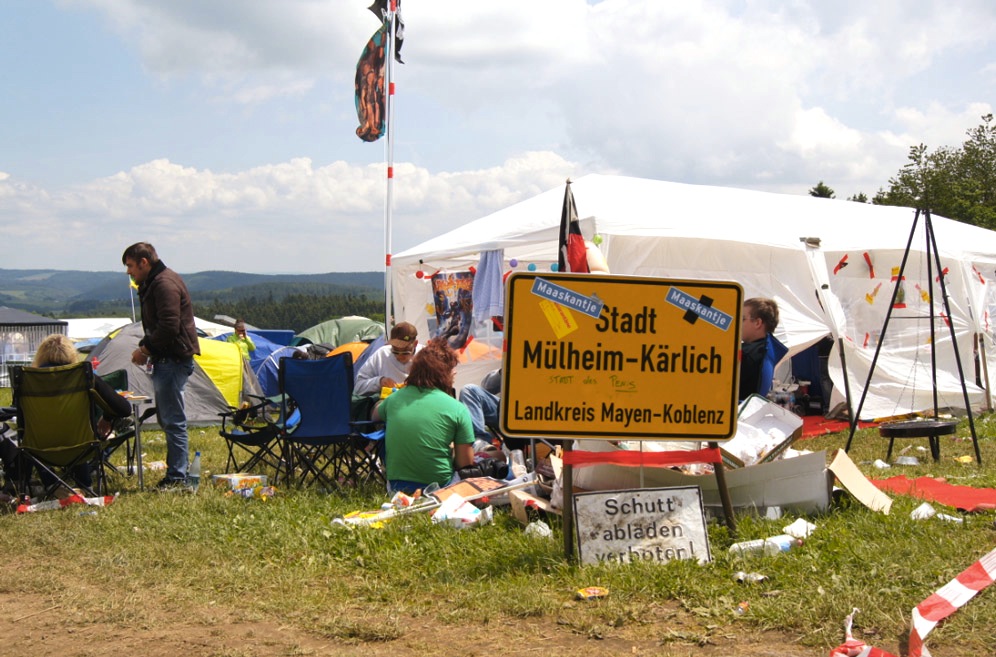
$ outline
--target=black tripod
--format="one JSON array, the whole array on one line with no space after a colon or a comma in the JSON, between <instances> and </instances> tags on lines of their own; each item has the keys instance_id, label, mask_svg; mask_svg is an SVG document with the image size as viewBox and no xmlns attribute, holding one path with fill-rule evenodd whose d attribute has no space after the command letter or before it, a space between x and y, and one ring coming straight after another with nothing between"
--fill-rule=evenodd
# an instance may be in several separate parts
<instances>
[{"instance_id":1,"label":"black tripod","mask_svg":"<svg viewBox=\"0 0 996 657\"><path fill-rule=\"evenodd\" d=\"M936 267L946 318L952 318L944 275L937 248L930 211L917 209L896 282L862 394L857 407L851 415L850 430L845 452L849 452L860 415L884 340L891 316L902 287L902 282L919 218L923 214L925 226L930 324L931 367L933 394L933 420L891 423L882 427L882 435L890 437L889 455L891 456L892 442L895 437L930 437L932 455L936 462L939 458L938 435L954 433L954 423L939 422L935 329L934 284L934 271ZM953 322L949 320L948 324L977 462L981 466L981 456Z\"/></svg>"}]
</instances>

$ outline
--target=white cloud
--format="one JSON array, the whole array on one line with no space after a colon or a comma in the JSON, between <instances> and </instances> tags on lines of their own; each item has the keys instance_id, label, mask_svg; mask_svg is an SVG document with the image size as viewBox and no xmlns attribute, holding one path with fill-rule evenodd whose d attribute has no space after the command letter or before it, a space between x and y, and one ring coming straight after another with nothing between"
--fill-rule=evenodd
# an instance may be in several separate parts
<instances>
[{"instance_id":1,"label":"white cloud","mask_svg":"<svg viewBox=\"0 0 996 657\"><path fill-rule=\"evenodd\" d=\"M903 166L910 145L957 146L991 107L996 6L987 0L952 3L929 0L751 2L630 0L508 0L488 3L463 0L410 0L402 4L408 30L398 80L402 100L395 184L395 251L589 171L612 172L671 180L802 193L822 179L842 197L861 191L872 194ZM88 221L103 237L90 260L116 263L123 244L150 238L179 269L244 268L247 252L232 246L245 238L267 256L251 256L260 270L379 269L383 263L381 226L386 175L379 146L361 150L353 133L352 81L357 55L378 24L363 2L296 0L62 0L61 5L98 13L174 104L169 90L194 82L220 120L189 138L201 116L177 125L171 137L186 151L156 145L127 163L97 170L122 172L70 186L29 185L6 160L0 182L0 220L28 242L44 239L11 218L28 216L50 234ZM220 166L206 164L191 139L205 139L204 149L239 151ZM253 115L256 133L224 135L226 117ZM305 136L275 156L261 148L297 131ZM104 126L114 143L138 142L137 133L119 134ZM28 250L13 257L32 261Z\"/></svg>"},{"instance_id":2,"label":"white cloud","mask_svg":"<svg viewBox=\"0 0 996 657\"><path fill-rule=\"evenodd\" d=\"M61 268L114 269L124 247L139 239L152 242L173 267L185 272L209 269L268 271L378 270L383 264L385 176L383 166L360 166L339 162L316 168L310 159L302 158L230 174L220 174L160 160L144 163L131 170L51 193L8 179L0 179L0 223L17 248L6 256L4 268L37 268L36 255L43 250ZM576 166L551 153L526 153L486 170L434 174L409 164L401 164L397 170L393 241L396 253L473 218L552 188L574 173ZM98 244L81 253L76 238L99 236Z\"/></svg>"}]
</instances>

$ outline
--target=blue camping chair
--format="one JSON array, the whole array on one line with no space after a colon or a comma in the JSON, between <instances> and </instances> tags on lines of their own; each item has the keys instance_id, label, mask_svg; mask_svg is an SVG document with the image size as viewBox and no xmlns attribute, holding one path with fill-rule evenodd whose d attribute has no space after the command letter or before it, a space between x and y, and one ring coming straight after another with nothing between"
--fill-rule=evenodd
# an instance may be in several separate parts
<instances>
[{"instance_id":1,"label":"blue camping chair","mask_svg":"<svg viewBox=\"0 0 996 657\"><path fill-rule=\"evenodd\" d=\"M233 408L222 414L222 424L219 434L226 442L228 453L225 470L229 474L242 473L265 474L272 473L272 482L278 484L282 469L282 461L280 453L280 440L287 426L293 426L299 418L299 414L293 413L289 416L283 416L279 395L269 398L265 397L249 396L257 402L237 409Z\"/></svg>"},{"instance_id":2,"label":"blue camping chair","mask_svg":"<svg viewBox=\"0 0 996 657\"><path fill-rule=\"evenodd\" d=\"M330 490L346 485L358 485L373 480L385 481L376 443L360 431L370 432L375 428L372 422L351 422L350 415L353 381L352 354L345 352L334 356L313 360L281 358L279 368L281 417L287 417L296 412L300 419L292 426L288 423L281 432L282 476L285 481L302 485L310 481Z\"/></svg>"}]
</instances>

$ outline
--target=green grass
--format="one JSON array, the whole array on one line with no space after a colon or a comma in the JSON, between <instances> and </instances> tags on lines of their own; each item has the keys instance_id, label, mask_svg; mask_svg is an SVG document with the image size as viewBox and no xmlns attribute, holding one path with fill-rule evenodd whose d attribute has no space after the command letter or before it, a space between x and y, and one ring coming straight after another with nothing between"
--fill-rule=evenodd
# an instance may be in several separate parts
<instances>
[{"instance_id":1,"label":"green grass","mask_svg":"<svg viewBox=\"0 0 996 657\"><path fill-rule=\"evenodd\" d=\"M996 545L992 512L964 515L964 524L909 519L920 500L896 496L891 515L874 513L844 495L826 513L808 517L819 529L803 546L783 555L742 562L727 555L731 542L776 534L796 516L774 521L739 515L737 540L718 522L709 526L713 563L673 562L665 565L579 566L566 562L558 525L553 540L530 539L506 511L497 510L494 524L462 532L434 526L425 514L401 518L380 529L342 529L330 521L351 511L378 507L387 497L377 488L325 495L306 490L281 491L269 501L238 499L204 484L197 495L138 494L134 478L119 482L123 494L115 504L88 516L76 510L0 517L0 551L6 555L33 555L2 571L0 592L55 591L63 606L102 620L136 623L133 610L140 607L143 624L167 623L176 610L197 610L201 622L212 623L211 610L238 609L250 620L274 617L327 638L356 643L388 641L417 631L419 619L453 625L498 623L513 629L517 619L539 619L591 638L625 633L659 642L707 642L710 636L773 628L797 637L800 644L825 649L843 642L842 619L856 606L855 636L892 652L908 633L911 608ZM955 483L996 489L996 447L991 436L995 419L977 418L985 466L957 463L952 457L974 453L963 421L957 437L942 438L942 463L934 464L920 451L921 466L878 471L869 464L885 455L886 443L874 429L858 432L850 456L869 477L940 475ZM996 590L986 590L933 632L929 644L961 647L968 654L986 654L996 633ZM206 481L224 466L225 450L216 428L191 429L191 449L201 449ZM846 433L797 442L796 448L836 450L845 446ZM165 445L161 432L144 432L146 462L164 459ZM592 585L607 586L611 595L593 604L572 602L576 589ZM760 571L770 579L754 586L737 583L733 574L740 570ZM926 441L897 441L897 448L920 445ZM734 612L741 601L750 604L745 614ZM0 405L10 402L8 390L0 392Z\"/></svg>"}]
</instances>

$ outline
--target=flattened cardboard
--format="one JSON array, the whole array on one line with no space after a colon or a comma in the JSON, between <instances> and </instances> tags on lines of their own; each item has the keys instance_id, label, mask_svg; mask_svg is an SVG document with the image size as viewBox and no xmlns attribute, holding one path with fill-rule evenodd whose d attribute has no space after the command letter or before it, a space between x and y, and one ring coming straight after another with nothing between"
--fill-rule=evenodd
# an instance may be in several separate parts
<instances>
[{"instance_id":1,"label":"flattened cardboard","mask_svg":"<svg viewBox=\"0 0 996 657\"><path fill-rule=\"evenodd\" d=\"M530 523L526 511L526 504L530 502L534 503L539 510L547 513L553 513L560 514L560 510L552 507L549 500L538 497L529 493L524 490L517 490L509 493L509 497L511 510L514 516L524 527Z\"/></svg>"},{"instance_id":2,"label":"flattened cardboard","mask_svg":"<svg viewBox=\"0 0 996 657\"><path fill-rule=\"evenodd\" d=\"M888 515L891 509L892 499L876 487L863 475L844 450L838 449L830 465L829 469L845 489L856 499L870 509Z\"/></svg>"}]
</instances>

